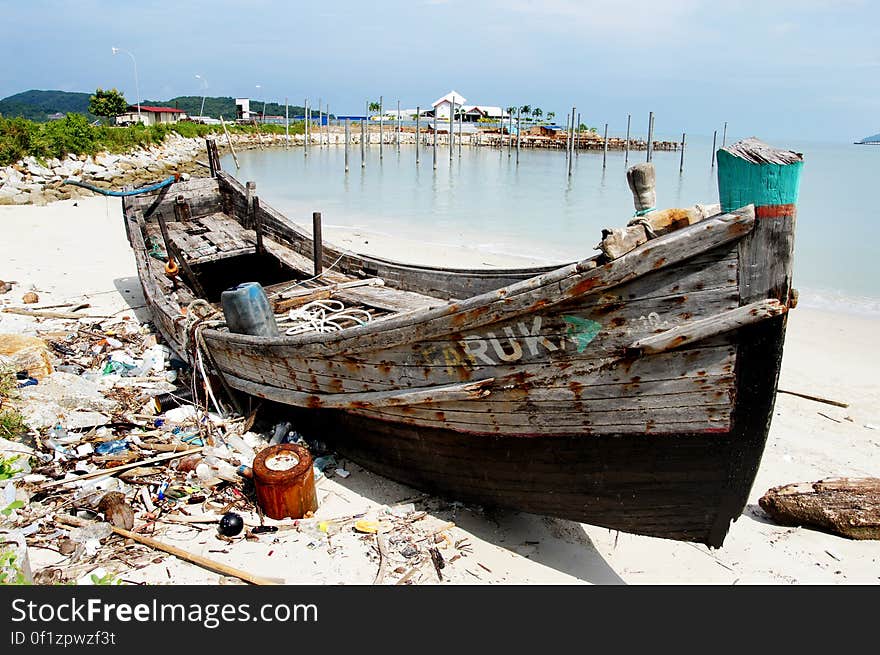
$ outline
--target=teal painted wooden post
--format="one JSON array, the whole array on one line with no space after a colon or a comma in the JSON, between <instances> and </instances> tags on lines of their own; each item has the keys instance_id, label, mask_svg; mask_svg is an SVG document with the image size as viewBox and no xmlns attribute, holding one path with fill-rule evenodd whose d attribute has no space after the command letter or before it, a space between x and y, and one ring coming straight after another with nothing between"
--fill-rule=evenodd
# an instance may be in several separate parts
<instances>
[{"instance_id":1,"label":"teal painted wooden post","mask_svg":"<svg viewBox=\"0 0 880 655\"><path fill-rule=\"evenodd\" d=\"M754 204L756 220L754 229L740 244L740 305L768 298L775 298L784 303L789 302L796 213L803 159L800 153L774 148L756 139L745 139L729 147L719 149L717 155L719 197L722 211L728 212Z\"/></svg>"},{"instance_id":2,"label":"teal painted wooden post","mask_svg":"<svg viewBox=\"0 0 880 655\"><path fill-rule=\"evenodd\" d=\"M761 208L791 205L790 211L794 211L798 198L801 172L803 165L802 155L788 151L776 150L755 139L747 139L727 148L719 149L717 154L719 195L722 211L729 212L749 204L754 204L758 213L766 213Z\"/></svg>"},{"instance_id":3,"label":"teal painted wooden post","mask_svg":"<svg viewBox=\"0 0 880 655\"><path fill-rule=\"evenodd\" d=\"M794 306L791 283L796 211L803 160L801 153L773 148L755 139L747 139L718 150L717 158L719 194L723 212L735 210L747 205L754 205L755 221L751 230L737 244L739 265L738 284L740 306L767 299L774 299L788 307ZM733 427L727 456L727 480L707 543L720 546L732 520L741 515L757 472L771 422L783 350L787 312L754 325L742 328L737 339L737 391L732 420Z\"/></svg>"}]
</instances>

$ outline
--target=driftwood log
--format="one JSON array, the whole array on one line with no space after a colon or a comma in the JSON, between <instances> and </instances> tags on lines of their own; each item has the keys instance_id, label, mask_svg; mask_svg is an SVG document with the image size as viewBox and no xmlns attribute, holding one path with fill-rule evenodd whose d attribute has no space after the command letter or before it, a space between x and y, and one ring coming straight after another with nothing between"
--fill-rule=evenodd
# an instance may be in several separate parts
<instances>
[{"instance_id":1,"label":"driftwood log","mask_svg":"<svg viewBox=\"0 0 880 655\"><path fill-rule=\"evenodd\" d=\"M759 500L760 507L775 521L784 525L813 527L854 539L880 539L880 478L830 478L811 483L797 483L771 488Z\"/></svg>"}]
</instances>

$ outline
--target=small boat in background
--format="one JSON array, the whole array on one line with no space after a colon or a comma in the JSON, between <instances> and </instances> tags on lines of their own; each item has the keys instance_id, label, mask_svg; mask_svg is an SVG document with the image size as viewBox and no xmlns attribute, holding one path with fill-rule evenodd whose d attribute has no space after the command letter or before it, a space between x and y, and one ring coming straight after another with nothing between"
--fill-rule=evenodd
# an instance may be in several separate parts
<instances>
[{"instance_id":1,"label":"small boat in background","mask_svg":"<svg viewBox=\"0 0 880 655\"><path fill-rule=\"evenodd\" d=\"M603 233L599 255L559 266L498 270L453 269L398 263L321 244L319 222L311 234L260 200L252 183L245 185L221 170L213 141L207 142L212 177L182 182L123 200L124 221L148 305L161 332L178 354L211 367L230 389L292 406L300 432L311 432L366 468L417 488L469 502L512 508L642 534L719 546L743 508L760 462L772 416L788 311L797 301L791 285L794 228L802 155L749 139L718 151L720 209L654 210L653 169L644 163L627 171L639 212L630 225ZM257 298L245 320L233 320L224 300L234 289Z\"/></svg>"}]
</instances>

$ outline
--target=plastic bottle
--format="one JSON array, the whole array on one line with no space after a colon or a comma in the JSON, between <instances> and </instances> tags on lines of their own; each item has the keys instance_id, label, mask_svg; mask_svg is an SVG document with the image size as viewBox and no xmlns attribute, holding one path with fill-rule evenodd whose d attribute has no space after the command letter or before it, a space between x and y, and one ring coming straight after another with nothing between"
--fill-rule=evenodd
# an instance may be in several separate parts
<instances>
[{"instance_id":1,"label":"plastic bottle","mask_svg":"<svg viewBox=\"0 0 880 655\"><path fill-rule=\"evenodd\" d=\"M121 453L128 450L128 442L124 438L119 440L115 440L103 442L99 444L95 447L95 452L100 455L109 455Z\"/></svg>"},{"instance_id":2,"label":"plastic bottle","mask_svg":"<svg viewBox=\"0 0 880 655\"><path fill-rule=\"evenodd\" d=\"M273 312L262 286L257 282L249 282L241 284L221 292L221 303L225 319L230 332L255 336L278 337L279 333Z\"/></svg>"}]
</instances>

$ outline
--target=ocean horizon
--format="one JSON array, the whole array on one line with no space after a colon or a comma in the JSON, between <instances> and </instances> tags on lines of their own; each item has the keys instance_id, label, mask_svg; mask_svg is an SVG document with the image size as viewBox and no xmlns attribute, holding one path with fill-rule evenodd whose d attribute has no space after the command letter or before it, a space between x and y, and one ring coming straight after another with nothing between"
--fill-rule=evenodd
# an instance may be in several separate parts
<instances>
[{"instance_id":1,"label":"ocean horizon","mask_svg":"<svg viewBox=\"0 0 880 655\"><path fill-rule=\"evenodd\" d=\"M496 254L529 257L550 264L577 260L594 255L603 228L623 227L633 215L632 196L625 179L626 166L646 161L646 151L630 151L627 165L623 151L609 151L604 169L602 151L580 152L573 161L570 178L564 151L521 148L517 166L515 150L464 146L449 159L449 147L437 145L437 170L433 170L432 147L421 147L419 167L415 166L415 145L385 144L381 160L378 144L366 148L366 167L361 167L360 145L350 146L350 172L344 173L344 146L321 147L313 144L305 157L302 147L238 152L241 169L237 171L230 155L222 157L222 167L242 181L255 181L261 199L310 230L312 211L320 211L325 225L416 240L442 246L465 246ZM849 143L763 139L775 146L804 153L795 242L793 286L799 290L802 306L880 318L880 258L876 257L872 214L863 207L860 190L868 186L880 162L880 149ZM712 166L712 136L687 136L683 173L679 173L680 151L654 151L652 160L657 170L657 208L718 203L716 168ZM728 145L740 137L727 136ZM674 140L660 135L655 140Z\"/></svg>"}]
</instances>

